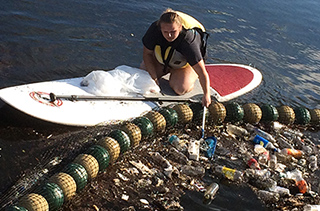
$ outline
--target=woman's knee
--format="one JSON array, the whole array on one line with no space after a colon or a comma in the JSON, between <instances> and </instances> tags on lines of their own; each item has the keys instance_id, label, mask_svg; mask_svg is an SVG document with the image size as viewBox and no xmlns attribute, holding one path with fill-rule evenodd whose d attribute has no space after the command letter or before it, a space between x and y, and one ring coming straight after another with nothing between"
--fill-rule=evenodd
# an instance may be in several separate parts
<instances>
[{"instance_id":1,"label":"woman's knee","mask_svg":"<svg viewBox=\"0 0 320 211\"><path fill-rule=\"evenodd\" d=\"M187 84L172 83L170 80L170 85L172 89L173 89L175 93L179 95L183 95L189 92L193 89L194 85L195 84L185 85Z\"/></svg>"}]
</instances>

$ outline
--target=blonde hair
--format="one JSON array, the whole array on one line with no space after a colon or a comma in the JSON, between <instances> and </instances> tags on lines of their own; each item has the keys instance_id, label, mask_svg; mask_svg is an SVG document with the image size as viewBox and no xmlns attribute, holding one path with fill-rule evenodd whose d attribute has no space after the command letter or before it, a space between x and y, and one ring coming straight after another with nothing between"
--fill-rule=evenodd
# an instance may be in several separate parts
<instances>
[{"instance_id":1,"label":"blonde hair","mask_svg":"<svg viewBox=\"0 0 320 211\"><path fill-rule=\"evenodd\" d=\"M169 8L165 10L160 17L159 21L158 19L157 25L160 25L162 23L176 23L180 25L182 25L182 20L181 18L176 11L175 11L170 8Z\"/></svg>"}]
</instances>

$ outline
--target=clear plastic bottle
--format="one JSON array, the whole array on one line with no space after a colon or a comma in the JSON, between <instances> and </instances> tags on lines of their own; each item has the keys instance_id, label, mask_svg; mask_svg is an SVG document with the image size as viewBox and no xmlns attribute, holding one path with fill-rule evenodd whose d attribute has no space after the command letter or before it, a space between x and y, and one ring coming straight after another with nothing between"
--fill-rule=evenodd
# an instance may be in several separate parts
<instances>
[{"instance_id":1,"label":"clear plastic bottle","mask_svg":"<svg viewBox=\"0 0 320 211\"><path fill-rule=\"evenodd\" d=\"M280 147L281 148L294 148L289 142L289 140L282 135L280 134L279 133L276 137L276 140Z\"/></svg>"},{"instance_id":2,"label":"clear plastic bottle","mask_svg":"<svg viewBox=\"0 0 320 211\"><path fill-rule=\"evenodd\" d=\"M199 166L196 167L188 165L185 165L181 167L181 172L186 175L191 176L203 176L205 173L205 169L203 167Z\"/></svg>"},{"instance_id":3,"label":"clear plastic bottle","mask_svg":"<svg viewBox=\"0 0 320 211\"><path fill-rule=\"evenodd\" d=\"M241 137L249 136L250 135L247 130L241 127L236 126L231 124L230 124L226 126L226 130L228 134L233 135L235 135Z\"/></svg>"},{"instance_id":4,"label":"clear plastic bottle","mask_svg":"<svg viewBox=\"0 0 320 211\"><path fill-rule=\"evenodd\" d=\"M253 174L251 176L256 178L260 180L265 180L271 177L271 172L267 169L260 169L262 170L254 169L250 169L251 173L249 174ZM249 171L248 168L247 170Z\"/></svg>"},{"instance_id":5,"label":"clear plastic bottle","mask_svg":"<svg viewBox=\"0 0 320 211\"><path fill-rule=\"evenodd\" d=\"M269 189L269 190L273 192L277 193L281 196L290 196L291 194L290 195L290 190L287 188L281 187L279 186L275 186Z\"/></svg>"},{"instance_id":6,"label":"clear plastic bottle","mask_svg":"<svg viewBox=\"0 0 320 211\"><path fill-rule=\"evenodd\" d=\"M218 165L218 166L215 167L215 170L216 172L221 174L228 179L234 181L242 181L243 175L243 173L238 170L230 168L223 166Z\"/></svg>"},{"instance_id":7,"label":"clear plastic bottle","mask_svg":"<svg viewBox=\"0 0 320 211\"><path fill-rule=\"evenodd\" d=\"M259 154L258 159L258 161L260 164L267 165L269 160L270 160L269 151L266 151L266 152Z\"/></svg>"},{"instance_id":8,"label":"clear plastic bottle","mask_svg":"<svg viewBox=\"0 0 320 211\"><path fill-rule=\"evenodd\" d=\"M269 133L267 133L267 132L256 127L250 124L247 124L247 129L251 131L254 131L254 133L264 138L273 143L276 143L276 139Z\"/></svg>"},{"instance_id":9,"label":"clear plastic bottle","mask_svg":"<svg viewBox=\"0 0 320 211\"><path fill-rule=\"evenodd\" d=\"M281 196L277 193L264 190L259 190L258 193L258 197L265 201L272 202L274 202L279 201L280 197Z\"/></svg>"},{"instance_id":10,"label":"clear plastic bottle","mask_svg":"<svg viewBox=\"0 0 320 211\"><path fill-rule=\"evenodd\" d=\"M274 130L278 132L282 132L283 134L287 134L286 135L291 137L292 138L293 136L297 136L302 137L303 135L304 134L299 131L288 128L287 126L275 121L276 122L273 122L272 126Z\"/></svg>"},{"instance_id":11,"label":"clear plastic bottle","mask_svg":"<svg viewBox=\"0 0 320 211\"><path fill-rule=\"evenodd\" d=\"M311 146L303 145L302 147L302 151L307 155L311 155L313 152L313 150Z\"/></svg>"},{"instance_id":12,"label":"clear plastic bottle","mask_svg":"<svg viewBox=\"0 0 320 211\"><path fill-rule=\"evenodd\" d=\"M184 150L186 147L184 143L180 140L178 136L174 135L169 135L168 138L169 143L173 145L174 147L180 151Z\"/></svg>"},{"instance_id":13,"label":"clear plastic bottle","mask_svg":"<svg viewBox=\"0 0 320 211\"><path fill-rule=\"evenodd\" d=\"M277 156L274 154L272 154L270 155L269 166L271 169L275 169L277 165Z\"/></svg>"},{"instance_id":14,"label":"clear plastic bottle","mask_svg":"<svg viewBox=\"0 0 320 211\"><path fill-rule=\"evenodd\" d=\"M311 171L316 171L318 169L317 162L317 157L314 155L312 155L308 158L309 164L308 166Z\"/></svg>"},{"instance_id":15,"label":"clear plastic bottle","mask_svg":"<svg viewBox=\"0 0 320 211\"><path fill-rule=\"evenodd\" d=\"M287 148L285 148L281 150L281 154L285 155L289 155L293 157L298 159L302 157L304 153L300 150L293 149Z\"/></svg>"},{"instance_id":16,"label":"clear plastic bottle","mask_svg":"<svg viewBox=\"0 0 320 211\"><path fill-rule=\"evenodd\" d=\"M209 185L206 189L206 190L204 194L204 198L207 200L212 200L215 196L219 189L219 185L217 183L213 183Z\"/></svg>"},{"instance_id":17,"label":"clear plastic bottle","mask_svg":"<svg viewBox=\"0 0 320 211\"><path fill-rule=\"evenodd\" d=\"M264 148L274 151L278 151L278 149L270 142L266 139L260 136L261 135L257 135L253 138L253 142L256 144L259 144L263 146Z\"/></svg>"}]
</instances>

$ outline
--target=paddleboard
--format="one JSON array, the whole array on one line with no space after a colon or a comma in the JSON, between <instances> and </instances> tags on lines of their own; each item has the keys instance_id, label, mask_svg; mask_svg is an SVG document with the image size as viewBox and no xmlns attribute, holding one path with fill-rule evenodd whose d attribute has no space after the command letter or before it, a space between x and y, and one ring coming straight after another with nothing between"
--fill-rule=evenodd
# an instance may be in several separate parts
<instances>
[{"instance_id":1,"label":"paddleboard","mask_svg":"<svg viewBox=\"0 0 320 211\"><path fill-rule=\"evenodd\" d=\"M115 121L126 120L137 117L155 108L161 106L158 102L138 101L102 100L78 100L56 99L53 103L50 97L50 93L58 95L96 96L89 92L87 86L81 86L81 83L85 77L75 78L28 84L5 88L0 90L0 97L3 102L20 111L28 115L48 122L65 125L76 126L92 126L109 124ZM250 66L233 64L208 64L206 66L210 79L211 95L221 102L227 101L244 94L255 88L261 83L262 77L261 73L256 69ZM202 91L199 81L196 82L194 90L183 96L176 95L169 86L168 76L160 80L161 93L150 93L146 97L175 98L173 99L186 98L197 96L201 99ZM123 65L115 69L132 70L137 72L146 73L143 70ZM136 97L133 94L128 96Z\"/></svg>"}]
</instances>

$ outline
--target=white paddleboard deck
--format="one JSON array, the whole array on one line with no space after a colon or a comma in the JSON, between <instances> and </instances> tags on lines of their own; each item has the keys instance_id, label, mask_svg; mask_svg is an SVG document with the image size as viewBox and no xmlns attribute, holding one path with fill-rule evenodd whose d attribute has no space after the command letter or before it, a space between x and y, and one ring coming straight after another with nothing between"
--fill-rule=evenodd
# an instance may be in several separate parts
<instances>
[{"instance_id":1,"label":"white paddleboard deck","mask_svg":"<svg viewBox=\"0 0 320 211\"><path fill-rule=\"evenodd\" d=\"M84 77L79 78L75 78L29 84L0 89L0 97L5 103L26 114L41 120L64 125L77 126L89 126L104 125L112 123L113 121L126 120L137 117L159 106L158 102L134 101L96 100L84 100L74 101L62 99L57 99L53 104L50 100L49 92L58 95L64 95L95 96L88 92L87 88L80 85ZM198 80L193 91L183 96L177 96L168 86L168 80L165 78L159 81L162 89L163 93L150 94L147 96L154 97L162 97L187 98L197 96L197 99L201 99L202 91ZM242 95L251 90L260 84L262 78L260 72L252 68L256 76L249 81L248 85L236 88L237 95L234 95L234 90L225 96L221 96L219 101L224 101ZM215 72L215 67L223 68L229 65L207 65L208 73ZM219 91L212 89L211 92L216 98L219 94ZM240 65L245 70L249 70L252 67ZM120 66L116 68L128 69L128 66ZM213 79L212 80L222 80L221 78ZM136 98L137 95L130 95ZM132 69L143 71L136 68ZM255 81L253 86L252 81Z\"/></svg>"}]
</instances>

